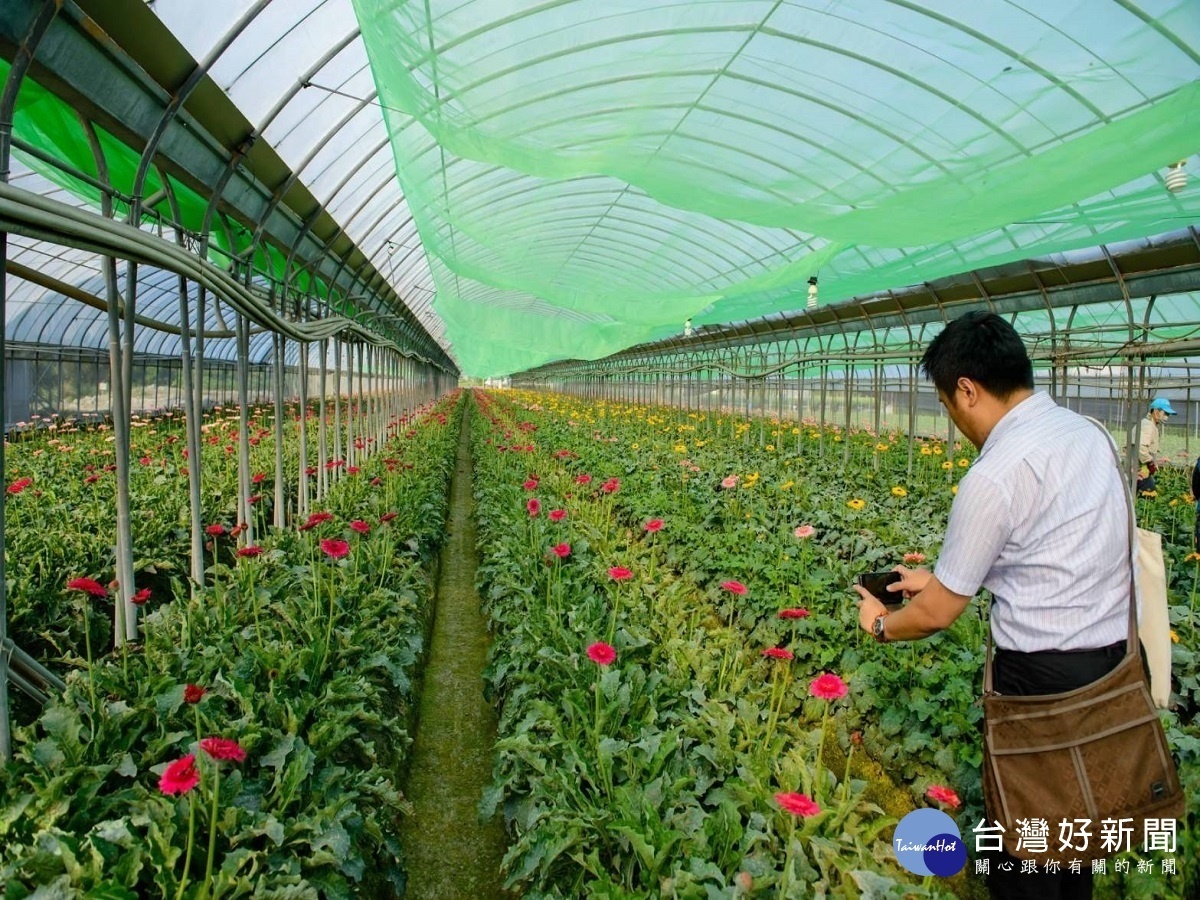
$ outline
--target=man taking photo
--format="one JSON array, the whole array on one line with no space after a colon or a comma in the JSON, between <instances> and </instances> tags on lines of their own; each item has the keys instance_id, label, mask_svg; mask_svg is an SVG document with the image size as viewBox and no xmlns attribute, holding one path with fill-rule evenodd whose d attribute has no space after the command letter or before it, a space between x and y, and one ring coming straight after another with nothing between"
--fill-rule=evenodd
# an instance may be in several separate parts
<instances>
[{"instance_id":1,"label":"man taking photo","mask_svg":"<svg viewBox=\"0 0 1200 900\"><path fill-rule=\"evenodd\" d=\"M994 689L1004 695L1056 694L1084 686L1113 670L1125 656L1131 572L1129 522L1123 485L1106 434L1088 419L1057 405L1045 392L1035 392L1031 362L1014 328L996 313L972 312L948 324L925 351L920 365L956 426L981 452L959 485L935 571L897 567L904 577L889 590L904 592L912 601L893 613L861 586L860 626L881 642L921 639L951 626L982 587L994 595L990 618L994 646ZM1091 898L1091 871L1022 874L1020 861L1002 852L989 860L988 886L994 898Z\"/></svg>"}]
</instances>

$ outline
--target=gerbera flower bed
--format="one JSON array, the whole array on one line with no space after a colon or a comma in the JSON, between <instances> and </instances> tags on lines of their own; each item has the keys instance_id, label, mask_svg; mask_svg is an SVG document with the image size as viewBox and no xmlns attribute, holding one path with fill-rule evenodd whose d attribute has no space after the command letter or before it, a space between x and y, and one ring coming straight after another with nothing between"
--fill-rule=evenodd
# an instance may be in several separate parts
<instances>
[{"instance_id":1,"label":"gerbera flower bed","mask_svg":"<svg viewBox=\"0 0 1200 900\"><path fill-rule=\"evenodd\" d=\"M372 896L403 888L403 852L395 835L404 804L397 787L405 768L410 741L412 691L424 652L431 587L426 567L442 536L448 482L457 440L457 397L423 413L401 437L361 464L361 473L335 485L314 528L262 535L256 554L221 555L206 589L153 608L143 622L143 643L70 675L66 695L15 736L14 761L0 773L0 879L7 896L22 897L39 887L66 896L347 896L356 890ZM96 601L86 584L72 592L75 603ZM373 523L367 533L351 525L356 521Z\"/></svg>"}]
</instances>

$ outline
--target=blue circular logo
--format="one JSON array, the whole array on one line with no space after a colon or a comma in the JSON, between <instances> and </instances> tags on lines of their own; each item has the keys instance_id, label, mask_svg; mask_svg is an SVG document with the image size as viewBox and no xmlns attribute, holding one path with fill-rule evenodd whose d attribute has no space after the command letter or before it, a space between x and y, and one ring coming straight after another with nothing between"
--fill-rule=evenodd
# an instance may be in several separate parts
<instances>
[{"instance_id":1,"label":"blue circular logo","mask_svg":"<svg viewBox=\"0 0 1200 900\"><path fill-rule=\"evenodd\" d=\"M952 818L942 811L930 808L922 808L914 811L905 816L896 827L893 839L893 850L900 865L911 873L924 876L935 875L948 878L963 869L967 861L967 849L956 824Z\"/></svg>"}]
</instances>

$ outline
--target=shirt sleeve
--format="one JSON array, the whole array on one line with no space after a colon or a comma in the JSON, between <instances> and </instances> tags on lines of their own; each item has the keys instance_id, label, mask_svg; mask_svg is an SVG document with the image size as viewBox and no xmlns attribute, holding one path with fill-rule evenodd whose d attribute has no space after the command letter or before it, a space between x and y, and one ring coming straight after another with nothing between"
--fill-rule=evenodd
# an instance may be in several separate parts
<instances>
[{"instance_id":1,"label":"shirt sleeve","mask_svg":"<svg viewBox=\"0 0 1200 900\"><path fill-rule=\"evenodd\" d=\"M1156 431L1154 424L1146 419L1142 419L1139 432L1139 461L1143 465L1149 462L1153 457L1151 446L1154 437L1151 432Z\"/></svg>"},{"instance_id":2,"label":"shirt sleeve","mask_svg":"<svg viewBox=\"0 0 1200 900\"><path fill-rule=\"evenodd\" d=\"M934 572L940 583L954 593L969 597L977 593L1010 537L1013 529L1010 504L1003 492L989 479L969 476L961 482L950 514L947 532Z\"/></svg>"}]
</instances>

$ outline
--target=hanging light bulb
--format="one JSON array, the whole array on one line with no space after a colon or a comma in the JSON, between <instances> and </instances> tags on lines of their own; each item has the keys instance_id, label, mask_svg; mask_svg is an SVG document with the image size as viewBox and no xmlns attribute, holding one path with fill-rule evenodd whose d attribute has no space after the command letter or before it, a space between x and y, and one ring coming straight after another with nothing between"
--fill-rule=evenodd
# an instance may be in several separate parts
<instances>
[{"instance_id":1,"label":"hanging light bulb","mask_svg":"<svg viewBox=\"0 0 1200 900\"><path fill-rule=\"evenodd\" d=\"M818 294L818 279L815 274L808 279L807 300L807 308L813 308L817 306Z\"/></svg>"},{"instance_id":2,"label":"hanging light bulb","mask_svg":"<svg viewBox=\"0 0 1200 900\"><path fill-rule=\"evenodd\" d=\"M1187 160L1182 160L1168 166L1168 172L1165 178L1165 185L1167 190L1172 193L1177 193L1183 190L1187 182L1187 173L1183 170Z\"/></svg>"}]
</instances>

